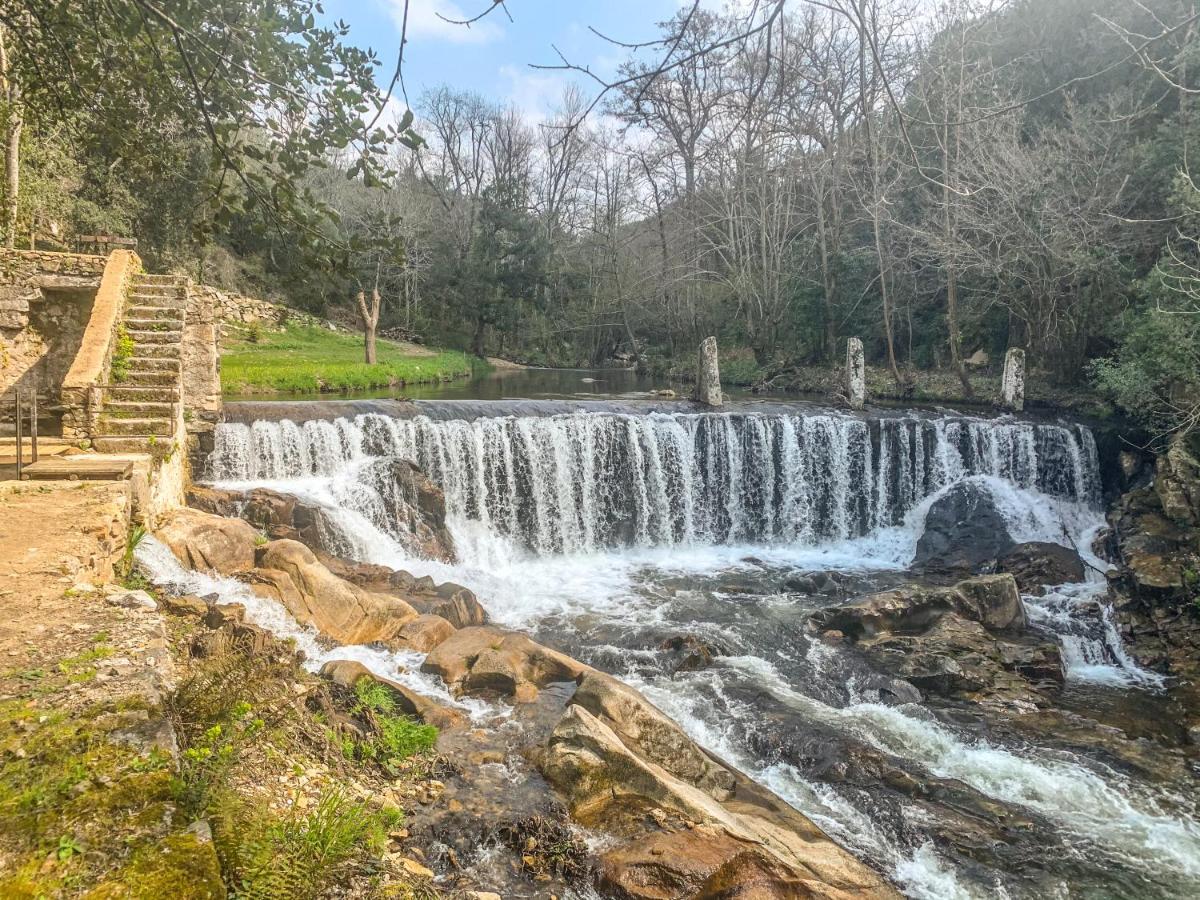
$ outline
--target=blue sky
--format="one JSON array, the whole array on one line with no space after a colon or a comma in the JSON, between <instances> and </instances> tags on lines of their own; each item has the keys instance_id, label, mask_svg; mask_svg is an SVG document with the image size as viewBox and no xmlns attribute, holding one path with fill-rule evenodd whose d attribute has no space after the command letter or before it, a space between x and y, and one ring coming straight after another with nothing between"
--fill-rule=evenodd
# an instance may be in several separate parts
<instances>
[{"instance_id":1,"label":"blue sky","mask_svg":"<svg viewBox=\"0 0 1200 900\"><path fill-rule=\"evenodd\" d=\"M451 18L470 17L489 5L490 0L410 0L408 45L405 69L409 95L414 104L422 90L442 83L472 89L496 101L516 104L529 118L537 118L553 105L570 74L530 70L528 63L555 63L554 44L574 63L589 65L603 75L610 75L626 52L589 32L589 25L620 41L642 41L656 36L655 23L670 17L681 5L680 0L507 0L512 22L499 9L469 29L443 22L435 16L438 11ZM349 23L352 43L373 47L384 61L382 80L389 78L395 58L403 0L325 0L326 14Z\"/></svg>"}]
</instances>

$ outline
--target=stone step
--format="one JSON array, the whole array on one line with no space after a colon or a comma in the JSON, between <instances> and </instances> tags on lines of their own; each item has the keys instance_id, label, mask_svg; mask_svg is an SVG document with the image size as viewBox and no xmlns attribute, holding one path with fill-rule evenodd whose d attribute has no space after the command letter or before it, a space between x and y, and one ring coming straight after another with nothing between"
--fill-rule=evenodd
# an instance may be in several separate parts
<instances>
[{"instance_id":1,"label":"stone step","mask_svg":"<svg viewBox=\"0 0 1200 900\"><path fill-rule=\"evenodd\" d=\"M101 413L99 420L99 427L102 434L116 436L144 436L153 435L163 437L171 436L174 431L174 421L170 418L130 418L114 417L106 413Z\"/></svg>"},{"instance_id":2,"label":"stone step","mask_svg":"<svg viewBox=\"0 0 1200 900\"><path fill-rule=\"evenodd\" d=\"M150 283L134 283L131 293L135 296L169 297L186 296L186 288L182 285Z\"/></svg>"},{"instance_id":3,"label":"stone step","mask_svg":"<svg viewBox=\"0 0 1200 900\"><path fill-rule=\"evenodd\" d=\"M164 285L162 284L182 286L187 284L187 276L169 274L164 274L144 273L135 277L135 283L143 284Z\"/></svg>"},{"instance_id":4,"label":"stone step","mask_svg":"<svg viewBox=\"0 0 1200 900\"><path fill-rule=\"evenodd\" d=\"M146 435L98 435L92 438L92 446L101 453L147 453L161 458L175 449L173 441L165 437Z\"/></svg>"},{"instance_id":5,"label":"stone step","mask_svg":"<svg viewBox=\"0 0 1200 900\"><path fill-rule=\"evenodd\" d=\"M134 350L138 358L150 358L172 360L179 360L181 344L149 344L137 343Z\"/></svg>"},{"instance_id":6,"label":"stone step","mask_svg":"<svg viewBox=\"0 0 1200 900\"><path fill-rule=\"evenodd\" d=\"M181 342L182 333L178 330L162 330L129 328L127 323L126 333L134 340L135 344L143 345L156 344L177 344Z\"/></svg>"},{"instance_id":7,"label":"stone step","mask_svg":"<svg viewBox=\"0 0 1200 900\"><path fill-rule=\"evenodd\" d=\"M129 306L145 305L165 307L178 310L182 310L186 305L186 296L180 293L149 293L135 292L128 295L127 301Z\"/></svg>"},{"instance_id":8,"label":"stone step","mask_svg":"<svg viewBox=\"0 0 1200 900\"><path fill-rule=\"evenodd\" d=\"M178 374L180 367L180 360L176 358L137 355L129 359L129 371L163 371Z\"/></svg>"},{"instance_id":9,"label":"stone step","mask_svg":"<svg viewBox=\"0 0 1200 900\"><path fill-rule=\"evenodd\" d=\"M124 382L119 384L108 384L102 386L106 401L150 402L159 403L175 403L179 401L179 385L153 386L131 385Z\"/></svg>"},{"instance_id":10,"label":"stone step","mask_svg":"<svg viewBox=\"0 0 1200 900\"><path fill-rule=\"evenodd\" d=\"M103 415L115 419L145 419L172 418L175 413L175 404L171 402L153 401L144 401L124 399L107 401L103 408Z\"/></svg>"},{"instance_id":11,"label":"stone step","mask_svg":"<svg viewBox=\"0 0 1200 900\"><path fill-rule=\"evenodd\" d=\"M124 381L120 383L120 387L137 388L173 386L177 391L180 380L179 371L163 371L131 370Z\"/></svg>"},{"instance_id":12,"label":"stone step","mask_svg":"<svg viewBox=\"0 0 1200 900\"><path fill-rule=\"evenodd\" d=\"M149 304L143 305L133 305L128 308L126 321L143 321L162 322L160 321L182 323L184 317L182 308Z\"/></svg>"},{"instance_id":13,"label":"stone step","mask_svg":"<svg viewBox=\"0 0 1200 900\"><path fill-rule=\"evenodd\" d=\"M177 335L181 333L182 316L168 317L147 317L127 315L124 322L128 333L133 334L143 332L151 332L168 334L173 333Z\"/></svg>"}]
</instances>

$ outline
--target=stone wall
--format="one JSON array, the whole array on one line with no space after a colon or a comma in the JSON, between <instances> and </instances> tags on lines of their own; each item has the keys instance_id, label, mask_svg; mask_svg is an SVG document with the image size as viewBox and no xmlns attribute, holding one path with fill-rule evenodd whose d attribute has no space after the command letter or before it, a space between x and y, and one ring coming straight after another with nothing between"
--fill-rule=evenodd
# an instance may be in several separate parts
<instances>
[{"instance_id":1,"label":"stone wall","mask_svg":"<svg viewBox=\"0 0 1200 900\"><path fill-rule=\"evenodd\" d=\"M220 361L219 357L220 299L226 296L213 289L189 283L185 324L182 337L182 401L188 423L188 432L210 431L219 419L221 410Z\"/></svg>"},{"instance_id":2,"label":"stone wall","mask_svg":"<svg viewBox=\"0 0 1200 900\"><path fill-rule=\"evenodd\" d=\"M39 431L52 432L57 430L56 411L61 384L81 344L105 262L104 257L36 251L0 250L0 422L12 423L15 392L37 391L39 398Z\"/></svg>"},{"instance_id":3,"label":"stone wall","mask_svg":"<svg viewBox=\"0 0 1200 900\"><path fill-rule=\"evenodd\" d=\"M38 302L43 288L96 289L106 261L104 257L79 254L10 250L0 251L0 337L12 339L6 332L16 332L29 326L30 303Z\"/></svg>"},{"instance_id":4,"label":"stone wall","mask_svg":"<svg viewBox=\"0 0 1200 900\"><path fill-rule=\"evenodd\" d=\"M193 285L192 290L199 301L211 304L212 314L216 322L245 325L256 324L272 327L290 323L337 329L330 323L306 313L264 300L242 295L229 293L207 285Z\"/></svg>"}]
</instances>

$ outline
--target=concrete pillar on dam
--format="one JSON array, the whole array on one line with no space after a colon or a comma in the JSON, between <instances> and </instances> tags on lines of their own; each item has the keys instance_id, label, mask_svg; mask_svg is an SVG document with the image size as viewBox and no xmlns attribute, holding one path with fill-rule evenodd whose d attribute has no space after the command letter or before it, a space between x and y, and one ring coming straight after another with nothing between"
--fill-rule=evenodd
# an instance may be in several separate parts
<instances>
[{"instance_id":1,"label":"concrete pillar on dam","mask_svg":"<svg viewBox=\"0 0 1200 900\"><path fill-rule=\"evenodd\" d=\"M1011 348L1006 352L1001 387L1001 401L1004 408L1017 412L1023 411L1025 390L1025 351L1020 348Z\"/></svg>"},{"instance_id":2,"label":"concrete pillar on dam","mask_svg":"<svg viewBox=\"0 0 1200 900\"><path fill-rule=\"evenodd\" d=\"M717 342L715 337L710 336L701 343L698 354L697 387L696 398L698 402L711 407L720 407L724 403L720 383Z\"/></svg>"},{"instance_id":3,"label":"concrete pillar on dam","mask_svg":"<svg viewBox=\"0 0 1200 900\"><path fill-rule=\"evenodd\" d=\"M864 408L866 392L865 373L865 354L861 339L854 337L847 340L845 383L846 395L851 409L860 410Z\"/></svg>"}]
</instances>

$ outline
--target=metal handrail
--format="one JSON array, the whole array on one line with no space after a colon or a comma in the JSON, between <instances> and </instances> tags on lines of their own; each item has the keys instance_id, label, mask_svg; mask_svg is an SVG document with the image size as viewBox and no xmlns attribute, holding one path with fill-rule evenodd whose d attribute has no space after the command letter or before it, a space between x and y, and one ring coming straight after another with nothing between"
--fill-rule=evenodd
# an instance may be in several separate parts
<instances>
[{"instance_id":1,"label":"metal handrail","mask_svg":"<svg viewBox=\"0 0 1200 900\"><path fill-rule=\"evenodd\" d=\"M15 442L16 476L18 481L23 480L23 415L24 411L22 402L23 391L15 390ZM37 390L31 390L29 408L29 426L31 449L31 464L38 462L38 426L37 422L38 408Z\"/></svg>"}]
</instances>

